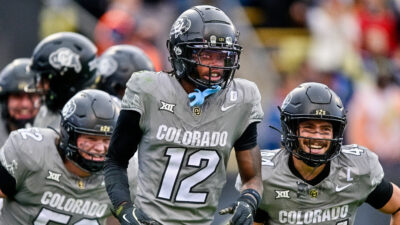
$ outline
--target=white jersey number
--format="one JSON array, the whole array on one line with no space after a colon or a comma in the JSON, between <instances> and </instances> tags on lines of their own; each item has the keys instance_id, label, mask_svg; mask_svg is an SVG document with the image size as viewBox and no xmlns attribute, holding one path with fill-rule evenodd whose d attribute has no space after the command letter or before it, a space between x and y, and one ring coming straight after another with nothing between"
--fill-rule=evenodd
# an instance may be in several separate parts
<instances>
[{"instance_id":1,"label":"white jersey number","mask_svg":"<svg viewBox=\"0 0 400 225\"><path fill-rule=\"evenodd\" d=\"M71 215L68 215L57 212L46 208L42 208L38 215L32 224L37 225L45 225L49 223L50 222L54 222L60 224L69 224L70 218L71 220ZM74 225L99 225L99 224L96 219L82 219L73 224Z\"/></svg>"},{"instance_id":2,"label":"white jersey number","mask_svg":"<svg viewBox=\"0 0 400 225\"><path fill-rule=\"evenodd\" d=\"M208 193L209 192L191 192L192 188L205 180L215 172L220 161L220 157L216 151L210 150L200 150L189 155L186 165L182 165L185 158L186 148L168 148L165 154L169 159L162 180L161 186L158 193L158 198L170 200L181 170L184 167L190 167L201 168L202 161L206 161L206 166L190 176L183 178L178 185L175 200L177 202L200 203L205 203Z\"/></svg>"},{"instance_id":3,"label":"white jersey number","mask_svg":"<svg viewBox=\"0 0 400 225\"><path fill-rule=\"evenodd\" d=\"M354 155L359 156L363 153L364 153L365 150L362 148L356 145L352 145L352 146L345 148L342 149L342 152L347 154L351 154Z\"/></svg>"},{"instance_id":4,"label":"white jersey number","mask_svg":"<svg viewBox=\"0 0 400 225\"><path fill-rule=\"evenodd\" d=\"M39 142L43 140L43 136L39 131L37 128L26 128L24 129L19 129L18 131L21 135L23 139L27 139L29 137L34 140Z\"/></svg>"}]
</instances>

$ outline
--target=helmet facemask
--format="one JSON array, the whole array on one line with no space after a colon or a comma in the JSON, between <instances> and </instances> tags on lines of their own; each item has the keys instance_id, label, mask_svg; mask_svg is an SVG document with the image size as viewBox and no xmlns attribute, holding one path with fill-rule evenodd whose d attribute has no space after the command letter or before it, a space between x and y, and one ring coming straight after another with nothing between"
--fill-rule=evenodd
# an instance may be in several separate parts
<instances>
[{"instance_id":1,"label":"helmet facemask","mask_svg":"<svg viewBox=\"0 0 400 225\"><path fill-rule=\"evenodd\" d=\"M282 136L282 146L296 157L300 159L310 166L316 167L328 162L340 154L341 148L343 141L344 130L347 122L346 115L343 105L339 97L330 89L325 85L320 83L311 82L300 85L289 93L282 104L282 108L279 108L281 116ZM328 122L332 125L332 132L333 136L331 139L313 138L303 137L299 136L300 133L299 126L302 121L317 120ZM319 150L318 141L324 142L329 141L330 143L329 149L323 154L317 154ZM304 141L306 148L312 150L310 142L316 143L315 154L308 152L301 148L299 138L306 139Z\"/></svg>"},{"instance_id":2,"label":"helmet facemask","mask_svg":"<svg viewBox=\"0 0 400 225\"><path fill-rule=\"evenodd\" d=\"M291 122L282 122L282 127L284 135L283 139L286 140L282 142L282 143L286 149L290 152L297 158L301 160L309 166L313 167L317 167L328 162L339 155L343 141L343 133L345 125L342 121L335 120L321 119L331 123L333 128L333 138L317 138L300 136L299 125L301 121L316 119L314 118L303 119L287 118L291 116L286 115L286 118L282 120ZM316 142L327 143L328 141L329 146L328 150L323 154L314 154L301 147L300 143L299 138L304 139L303 143L307 145L308 149L312 150L311 143Z\"/></svg>"},{"instance_id":3,"label":"helmet facemask","mask_svg":"<svg viewBox=\"0 0 400 225\"><path fill-rule=\"evenodd\" d=\"M212 47L206 44L202 44L196 43L192 44L182 43L177 45L175 50L175 54L181 51L176 49L184 49L184 52L176 56L176 61L182 63L188 73L183 76L201 90L217 85L225 88L233 78L236 71L239 67L239 59L241 50L240 46L232 47ZM209 75L201 77L202 74L199 74L199 70L202 66L207 69ZM206 59L206 57L213 57L218 59ZM220 76L219 80L214 78ZM211 60L215 62L210 63ZM218 61L220 61L218 66Z\"/></svg>"},{"instance_id":4,"label":"helmet facemask","mask_svg":"<svg viewBox=\"0 0 400 225\"><path fill-rule=\"evenodd\" d=\"M95 173L103 169L105 161L92 160L88 159L82 156L82 152L89 156L93 158L98 157L105 157L107 151L103 154L90 153L88 150L82 149L77 146L77 140L79 136L83 134L90 135L102 136L107 137L111 137L111 132L99 132L94 130L78 128L70 124L64 125L68 129L64 129L69 133L66 135L68 138L65 157L68 159L80 168L91 173Z\"/></svg>"},{"instance_id":5,"label":"helmet facemask","mask_svg":"<svg viewBox=\"0 0 400 225\"><path fill-rule=\"evenodd\" d=\"M92 89L87 89L79 92L67 102L63 108L61 115L60 133L60 143L59 147L61 155L72 162L81 169L91 173L99 172L104 167L104 161L97 158L99 157L104 158L106 153L102 154L97 154L91 153L87 150L93 150L90 145L81 149L79 148L83 146L78 146L78 138L82 135L87 135L105 138L103 137L110 138L117 121L119 115L120 105L114 97L103 91ZM96 149L95 153L100 149ZM93 138L88 137L89 140Z\"/></svg>"}]
</instances>

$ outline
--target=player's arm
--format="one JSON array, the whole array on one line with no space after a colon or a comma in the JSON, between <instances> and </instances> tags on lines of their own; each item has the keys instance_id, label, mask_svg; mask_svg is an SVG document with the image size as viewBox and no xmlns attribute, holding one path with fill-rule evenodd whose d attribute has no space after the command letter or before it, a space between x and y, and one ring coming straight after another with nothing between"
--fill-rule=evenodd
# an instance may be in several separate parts
<instances>
[{"instance_id":1,"label":"player's arm","mask_svg":"<svg viewBox=\"0 0 400 225\"><path fill-rule=\"evenodd\" d=\"M1 163L0 164L0 197L3 198L12 197L15 195L16 191L16 181L14 177L10 175L10 173L5 169Z\"/></svg>"},{"instance_id":2,"label":"player's arm","mask_svg":"<svg viewBox=\"0 0 400 225\"><path fill-rule=\"evenodd\" d=\"M234 144L237 162L242 184L241 194L238 200L228 207L220 211L220 214L232 213L234 214L231 220L231 224L237 225L238 224L242 224L249 225L253 223L254 215L261 201L261 194L263 190L261 175L261 156L259 148L257 144L257 123L255 122L249 125L239 139Z\"/></svg>"},{"instance_id":3,"label":"player's arm","mask_svg":"<svg viewBox=\"0 0 400 225\"><path fill-rule=\"evenodd\" d=\"M138 112L130 110L121 110L116 127L111 138L110 144L105 163L104 171L105 177L106 188L109 196L115 209L119 207L123 203L131 203L128 179L127 174L127 169L129 160L134 154L142 136L142 133L139 126L140 115Z\"/></svg>"},{"instance_id":4,"label":"player's arm","mask_svg":"<svg viewBox=\"0 0 400 225\"><path fill-rule=\"evenodd\" d=\"M256 191L261 195L263 189L261 175L261 157L260 150L257 144L257 123L251 123L247 128L240 138L236 141L234 145L239 172L242 180L242 191L248 189L252 189Z\"/></svg>"},{"instance_id":5,"label":"player's arm","mask_svg":"<svg viewBox=\"0 0 400 225\"><path fill-rule=\"evenodd\" d=\"M392 183L391 184L393 191L389 201L379 210L385 213L392 214L391 221L391 225L400 225L400 191L399 187Z\"/></svg>"},{"instance_id":6,"label":"player's arm","mask_svg":"<svg viewBox=\"0 0 400 225\"><path fill-rule=\"evenodd\" d=\"M392 221L391 225L400 225L400 189L395 185L389 182L384 179L382 179L381 183L375 188L373 192L370 193L366 201L369 204L373 207L380 210L382 213L392 214Z\"/></svg>"}]
</instances>

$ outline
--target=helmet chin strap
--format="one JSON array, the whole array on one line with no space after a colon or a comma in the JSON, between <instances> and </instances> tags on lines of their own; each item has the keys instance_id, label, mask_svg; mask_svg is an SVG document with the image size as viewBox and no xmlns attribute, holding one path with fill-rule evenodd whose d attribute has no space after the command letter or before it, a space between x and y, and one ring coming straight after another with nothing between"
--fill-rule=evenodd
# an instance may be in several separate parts
<instances>
[{"instance_id":1,"label":"helmet chin strap","mask_svg":"<svg viewBox=\"0 0 400 225\"><path fill-rule=\"evenodd\" d=\"M190 107L199 106L200 106L203 104L206 97L215 93L216 93L221 90L221 87L219 85L215 85L211 87L213 88L208 88L203 91L198 90L200 89L195 89L195 92L189 93L188 96L190 101Z\"/></svg>"}]
</instances>

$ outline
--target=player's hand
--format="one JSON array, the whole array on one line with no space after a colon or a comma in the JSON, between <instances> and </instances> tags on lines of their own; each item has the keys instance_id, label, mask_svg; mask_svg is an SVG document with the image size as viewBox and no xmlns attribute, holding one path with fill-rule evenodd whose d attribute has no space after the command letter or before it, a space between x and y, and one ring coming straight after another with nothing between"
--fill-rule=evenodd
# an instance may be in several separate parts
<instances>
[{"instance_id":1,"label":"player's hand","mask_svg":"<svg viewBox=\"0 0 400 225\"><path fill-rule=\"evenodd\" d=\"M237 201L233 203L229 206L219 211L220 216L221 215L228 214L233 214L233 216L230 221L229 224L234 225L251 225L253 224L255 212L261 199L259 195L255 190L247 191L245 190L241 195ZM251 192L253 193L248 193Z\"/></svg>"},{"instance_id":2,"label":"player's hand","mask_svg":"<svg viewBox=\"0 0 400 225\"><path fill-rule=\"evenodd\" d=\"M149 218L143 211L138 208L133 204L131 204L127 203L127 204L120 205L116 211L115 210L115 214L119 221L121 225L161 225L160 223L154 220Z\"/></svg>"}]
</instances>

